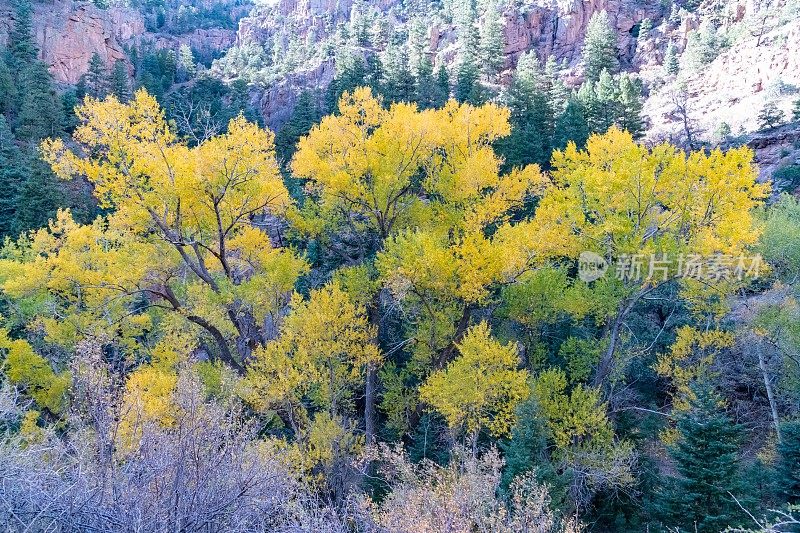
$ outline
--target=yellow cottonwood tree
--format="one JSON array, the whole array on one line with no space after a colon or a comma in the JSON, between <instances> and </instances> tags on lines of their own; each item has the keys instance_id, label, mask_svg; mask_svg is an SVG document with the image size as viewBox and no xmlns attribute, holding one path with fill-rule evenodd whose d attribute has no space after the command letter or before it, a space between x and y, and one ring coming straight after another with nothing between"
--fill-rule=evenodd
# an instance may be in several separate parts
<instances>
[{"instance_id":1,"label":"yellow cottonwood tree","mask_svg":"<svg viewBox=\"0 0 800 533\"><path fill-rule=\"evenodd\" d=\"M615 440L614 431L599 389L579 384L570 387L565 373L558 369L549 369L542 372L533 380L532 395L545 419L554 447L552 455L561 468L571 470L571 494L578 506L587 502L593 493L602 487L610 487L616 489L633 484L635 480L633 469L635 462L635 453L631 443Z\"/></svg>"},{"instance_id":2,"label":"yellow cottonwood tree","mask_svg":"<svg viewBox=\"0 0 800 533\"><path fill-rule=\"evenodd\" d=\"M307 302L296 294L290 304L290 310L282 325L280 336L257 351L247 373L244 390L246 399L262 411L271 409L281 412L298 434L307 419L306 409L312 406L327 410L332 418L351 413L353 392L363 380L367 365L380 363L381 356L374 342L375 330L367 321L365 309L352 301L348 294L339 287L337 283L333 283L312 292Z\"/></svg>"},{"instance_id":3,"label":"yellow cottonwood tree","mask_svg":"<svg viewBox=\"0 0 800 533\"><path fill-rule=\"evenodd\" d=\"M459 355L442 370L434 371L420 388L420 398L443 416L451 428L464 430L475 445L480 430L486 427L493 435L504 436L508 434L515 421L515 406L528 396L527 371L517 369L519 358L516 346L512 343L504 345L492 338L488 324L483 322L470 328L457 345Z\"/></svg>"},{"instance_id":4,"label":"yellow cottonwood tree","mask_svg":"<svg viewBox=\"0 0 800 533\"><path fill-rule=\"evenodd\" d=\"M573 446L609 446L613 438L613 431L598 390L578 383L570 392L566 375L562 370L551 369L541 373L534 381L533 393L547 421L556 445L565 450Z\"/></svg>"},{"instance_id":5,"label":"yellow cottonwood tree","mask_svg":"<svg viewBox=\"0 0 800 533\"><path fill-rule=\"evenodd\" d=\"M660 355L654 368L659 375L672 381L673 389L672 394L674 410L687 410L693 393L690 387L695 383L709 377L709 370L713 363L716 355L722 350L734 345L734 335L729 332L714 329L702 330L689 326L683 326L677 330L675 341L668 352Z\"/></svg>"},{"instance_id":6,"label":"yellow cottonwood tree","mask_svg":"<svg viewBox=\"0 0 800 533\"><path fill-rule=\"evenodd\" d=\"M443 109L419 111L414 104L395 104L386 110L368 88L359 88L351 94L345 93L339 103L339 114L326 117L301 140L291 166L296 177L307 180L306 189L309 201L304 211L294 219L307 233L318 236L328 230L352 229L353 235L378 237L378 249L383 241L403 229L421 227L447 233L453 229L477 231L491 224L504 222L515 207L520 207L530 192L543 186L544 179L535 165L506 174L499 174L500 159L493 151L492 142L509 134L508 110L492 104L476 107L449 102Z\"/></svg>"},{"instance_id":7,"label":"yellow cottonwood tree","mask_svg":"<svg viewBox=\"0 0 800 533\"><path fill-rule=\"evenodd\" d=\"M414 361L405 372L409 379L422 379L433 369L444 367L454 354L455 342L466 332L474 306L487 301L495 286L511 281L534 262L534 255L523 234L512 231L511 215L547 182L535 165L501 174L501 160L495 153L491 143L510 133L508 110L489 103L479 107L449 101L442 109L418 110L414 104L395 104L386 110L366 87L342 96L337 115L325 117L299 144L291 167L296 176L306 180L307 202L293 218L299 229L317 239L345 265L372 261L377 252L375 292L387 289L404 310ZM380 298L375 293L370 308L372 324L380 324ZM368 406L374 402L374 388L368 379ZM392 403L392 407L416 405L414 399ZM398 421L408 418L408 412L393 412L392 417Z\"/></svg>"},{"instance_id":8,"label":"yellow cottonwood tree","mask_svg":"<svg viewBox=\"0 0 800 533\"><path fill-rule=\"evenodd\" d=\"M0 368L11 383L19 387L29 395L40 407L48 410L55 415L61 414L67 404L69 389L71 382L71 377L68 372L56 373L48 361L40 355L35 352L33 348L27 341L19 339L10 339L6 330L0 328Z\"/></svg>"},{"instance_id":9,"label":"yellow cottonwood tree","mask_svg":"<svg viewBox=\"0 0 800 533\"><path fill-rule=\"evenodd\" d=\"M643 297L663 284L679 279L680 258L700 257L707 261L716 256L742 256L757 240L759 233L753 218L753 210L761 204L769 191L769 185L757 183L752 151L746 148L687 154L666 143L649 148L635 143L629 133L613 128L604 134L591 136L584 151L579 151L573 143L553 155L553 185L543 195L531 222L518 225L518 231L528 231L540 256L577 259L583 251L595 252L610 265L603 282L606 301L600 308L609 309L607 316L598 317L608 328L608 346L595 371L594 384L603 384L610 375L621 329L627 315ZM713 280L711 288L702 280L681 279L684 296L699 309L718 312L705 304L710 298L715 301L736 286L730 279ZM651 277L649 269L651 258L670 260L658 266ZM642 258L644 262L638 266L629 264ZM607 291L609 283L616 284L616 290Z\"/></svg>"},{"instance_id":10,"label":"yellow cottonwood tree","mask_svg":"<svg viewBox=\"0 0 800 533\"><path fill-rule=\"evenodd\" d=\"M47 303L37 307L37 319L44 324L50 340L66 345L82 336L103 333L134 344L143 331L151 331L165 314L180 318L212 344L213 352L229 365L239 369L252 350L266 342L264 325L269 317L274 321L307 264L290 250L274 248L268 235L256 225L263 217L283 214L291 203L276 164L272 134L239 117L231 121L226 132L191 148L176 139L155 99L142 90L127 104L111 96L102 101L89 98L76 111L79 124L74 133L75 151L59 139L45 141L41 147L45 158L60 177L85 176L93 185L100 204L113 209L112 214L89 225L78 225L64 212L50 226L17 243L17 254L0 262L0 288L12 297Z\"/></svg>"}]
</instances>

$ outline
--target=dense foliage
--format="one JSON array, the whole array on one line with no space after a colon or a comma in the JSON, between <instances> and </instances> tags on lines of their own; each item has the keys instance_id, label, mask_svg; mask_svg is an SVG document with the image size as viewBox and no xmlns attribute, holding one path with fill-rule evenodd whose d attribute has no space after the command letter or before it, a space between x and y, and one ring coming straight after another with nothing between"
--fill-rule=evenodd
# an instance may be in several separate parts
<instances>
[{"instance_id":1,"label":"dense foliage","mask_svg":"<svg viewBox=\"0 0 800 533\"><path fill-rule=\"evenodd\" d=\"M477 5L458 11L460 53L452 73L415 50L425 27L410 19L406 39L382 33L364 4L335 35L336 77L326 92L303 91L289 120L273 135L250 107L247 82L262 83L302 53L297 44L276 41L274 53L237 47L208 72L205 59L186 46L170 51L145 43L129 51L132 62L107 65L96 55L79 86L58 93L32 42L29 4L22 1L10 45L0 58L0 182L7 190L0 204L0 429L0 524L8 530L187 531L648 531L796 530L800 495L800 393L798 283L800 272L800 202L758 181L752 152L747 147L691 151L666 143L642 144L641 83L621 70L608 17L598 13L590 22L583 52L586 82L570 90L555 59L524 53L506 87L498 82L503 62L497 5L481 2L483 25L474 25ZM162 25L178 24L159 2L142 7ZM359 53L375 39L387 40L379 55Z\"/></svg>"}]
</instances>

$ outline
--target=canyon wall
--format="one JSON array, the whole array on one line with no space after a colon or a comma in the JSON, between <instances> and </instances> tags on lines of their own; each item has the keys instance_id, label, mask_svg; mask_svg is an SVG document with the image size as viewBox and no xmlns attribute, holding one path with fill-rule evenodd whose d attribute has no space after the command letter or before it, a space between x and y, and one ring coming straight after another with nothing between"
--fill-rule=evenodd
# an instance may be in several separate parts
<instances>
[{"instance_id":1,"label":"canyon wall","mask_svg":"<svg viewBox=\"0 0 800 533\"><path fill-rule=\"evenodd\" d=\"M127 53L131 46L140 45L146 40L158 48L178 49L184 43L201 52L218 54L233 45L236 40L236 31L222 28L198 28L186 33L176 35L161 31L148 31L143 14L135 9L119 7L100 9L91 1L55 0L47 3L34 2L33 26L40 57L48 66L57 83L64 84L75 84L87 72L90 59L96 52L109 67L119 60L128 61ZM0 44L5 44L8 39L9 30L16 21L12 4L7 0L0 0Z\"/></svg>"}]
</instances>

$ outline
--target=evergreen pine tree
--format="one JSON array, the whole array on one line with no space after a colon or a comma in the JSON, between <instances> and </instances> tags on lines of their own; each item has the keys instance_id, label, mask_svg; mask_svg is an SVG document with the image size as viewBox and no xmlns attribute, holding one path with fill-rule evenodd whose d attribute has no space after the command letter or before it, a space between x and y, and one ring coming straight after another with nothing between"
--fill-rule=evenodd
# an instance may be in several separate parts
<instances>
[{"instance_id":1,"label":"evergreen pine tree","mask_svg":"<svg viewBox=\"0 0 800 533\"><path fill-rule=\"evenodd\" d=\"M20 156L20 151L16 143L10 127L4 115L0 114L0 189L2 193L0 197L0 243L6 236L14 236L14 222L19 203L18 196L21 183L25 180L24 168Z\"/></svg>"},{"instance_id":2,"label":"evergreen pine tree","mask_svg":"<svg viewBox=\"0 0 800 533\"><path fill-rule=\"evenodd\" d=\"M456 81L454 89L454 95L456 100L460 103L467 103L475 105L481 105L484 101L484 97L482 88L479 79L479 69L472 54L464 54L457 67L456 74Z\"/></svg>"},{"instance_id":3,"label":"evergreen pine tree","mask_svg":"<svg viewBox=\"0 0 800 533\"><path fill-rule=\"evenodd\" d=\"M363 0L354 0L351 10L349 34L359 46L369 46L371 37L370 30L372 25L367 12L367 3Z\"/></svg>"},{"instance_id":4,"label":"evergreen pine tree","mask_svg":"<svg viewBox=\"0 0 800 533\"><path fill-rule=\"evenodd\" d=\"M643 105L641 95L641 82L626 73L619 76L618 89L618 109L619 113L618 124L621 128L626 130L631 133L634 138L638 139L644 134L644 127L641 114Z\"/></svg>"},{"instance_id":5,"label":"evergreen pine tree","mask_svg":"<svg viewBox=\"0 0 800 533\"><path fill-rule=\"evenodd\" d=\"M420 75L420 69L426 65L432 73L433 67L429 55L429 42L427 32L427 27L422 17L414 17L408 24L409 29L407 43L409 58L409 62L411 66L413 75L418 78Z\"/></svg>"},{"instance_id":6,"label":"evergreen pine tree","mask_svg":"<svg viewBox=\"0 0 800 533\"><path fill-rule=\"evenodd\" d=\"M138 85L146 90L150 94L160 100L163 95L163 82L162 84L163 75L160 62L156 53L152 52L143 52L141 61L141 65Z\"/></svg>"},{"instance_id":7,"label":"evergreen pine tree","mask_svg":"<svg viewBox=\"0 0 800 533\"><path fill-rule=\"evenodd\" d=\"M584 107L581 101L576 95L568 99L564 110L557 119L552 142L553 149L563 150L567 145L571 141L575 142L578 148L584 147L590 133Z\"/></svg>"},{"instance_id":8,"label":"evergreen pine tree","mask_svg":"<svg viewBox=\"0 0 800 533\"><path fill-rule=\"evenodd\" d=\"M480 58L483 71L486 76L492 78L498 74L502 68L505 60L504 53L504 44L503 23L499 7L496 2L491 1L486 4L483 23L480 30Z\"/></svg>"},{"instance_id":9,"label":"evergreen pine tree","mask_svg":"<svg viewBox=\"0 0 800 533\"><path fill-rule=\"evenodd\" d=\"M415 462L427 459L439 464L446 464L449 458L448 447L445 439L441 437L447 433L447 428L446 424L440 417L433 413L425 413L421 418L419 423L410 436L410 441L407 449L410 459Z\"/></svg>"},{"instance_id":10,"label":"evergreen pine tree","mask_svg":"<svg viewBox=\"0 0 800 533\"><path fill-rule=\"evenodd\" d=\"M87 72L85 76L86 91L88 95L94 98L101 98L105 96L106 92L106 80L105 63L97 52L94 52L90 59Z\"/></svg>"},{"instance_id":11,"label":"evergreen pine tree","mask_svg":"<svg viewBox=\"0 0 800 533\"><path fill-rule=\"evenodd\" d=\"M12 233L16 235L23 232L44 227L55 215L58 208L64 205L64 196L56 178L46 163L42 161L36 149L31 148L22 154L22 161L28 170L24 180L20 184L16 201L18 206L12 228Z\"/></svg>"},{"instance_id":12,"label":"evergreen pine tree","mask_svg":"<svg viewBox=\"0 0 800 533\"><path fill-rule=\"evenodd\" d=\"M161 67L162 77L162 86L164 93L168 90L176 80L178 65L178 57L174 50L160 50L157 55L159 63Z\"/></svg>"},{"instance_id":13,"label":"evergreen pine tree","mask_svg":"<svg viewBox=\"0 0 800 533\"><path fill-rule=\"evenodd\" d=\"M479 44L479 38L475 23L475 11L472 3L466 3L463 8L458 26L459 56L455 72L454 97L458 102L476 105L483 103L484 98L479 78L480 72L477 55Z\"/></svg>"},{"instance_id":14,"label":"evergreen pine tree","mask_svg":"<svg viewBox=\"0 0 800 533\"><path fill-rule=\"evenodd\" d=\"M381 94L382 86L382 82L384 77L382 64L378 55L370 54L365 59L363 63L364 68L363 73L363 78L359 86L369 87L375 95Z\"/></svg>"},{"instance_id":15,"label":"evergreen pine tree","mask_svg":"<svg viewBox=\"0 0 800 533\"><path fill-rule=\"evenodd\" d=\"M550 106L553 111L554 119L564 111L567 101L570 96L570 92L561 78L560 73L560 67L554 56L550 55L545 63L544 72L544 78L546 82L546 88Z\"/></svg>"},{"instance_id":16,"label":"evergreen pine tree","mask_svg":"<svg viewBox=\"0 0 800 533\"><path fill-rule=\"evenodd\" d=\"M729 124L723 121L719 123L714 132L713 137L715 141L719 144L725 142L731 134L731 128Z\"/></svg>"},{"instance_id":17,"label":"evergreen pine tree","mask_svg":"<svg viewBox=\"0 0 800 533\"><path fill-rule=\"evenodd\" d=\"M721 48L721 43L716 29L710 22L706 21L696 31L692 32L689 36L684 54L688 65L694 69L698 69L712 62L717 56Z\"/></svg>"},{"instance_id":18,"label":"evergreen pine tree","mask_svg":"<svg viewBox=\"0 0 800 533\"><path fill-rule=\"evenodd\" d=\"M9 69L4 57L5 55L0 50L0 114L11 114L16 110L17 96L16 86L10 69Z\"/></svg>"},{"instance_id":19,"label":"evergreen pine tree","mask_svg":"<svg viewBox=\"0 0 800 533\"><path fill-rule=\"evenodd\" d=\"M72 132L79 122L75 114L75 109L81 102L77 94L77 90L73 87L62 93L61 98L62 107L64 115L62 125L63 129L68 132Z\"/></svg>"},{"instance_id":20,"label":"evergreen pine tree","mask_svg":"<svg viewBox=\"0 0 800 533\"><path fill-rule=\"evenodd\" d=\"M554 126L553 113L546 91L547 84L534 52L527 52L520 57L514 77L505 98L505 103L511 112L511 134L497 143L508 167L524 166L533 163L546 166L550 159L552 131Z\"/></svg>"},{"instance_id":21,"label":"evergreen pine tree","mask_svg":"<svg viewBox=\"0 0 800 533\"><path fill-rule=\"evenodd\" d=\"M427 28L422 17L414 17L410 22L410 27L407 46L409 55L409 61L416 84L415 91L415 99L422 109L436 107L437 97L436 78L434 77L433 64L429 55L429 45L427 37Z\"/></svg>"},{"instance_id":22,"label":"evergreen pine tree","mask_svg":"<svg viewBox=\"0 0 800 533\"><path fill-rule=\"evenodd\" d=\"M531 398L517 405L516 413L518 422L512 430L509 440L501 443L505 461L501 485L506 492L516 477L532 471L537 482L548 485L552 506L560 509L567 495L565 479L559 475L548 456L548 440L549 430L535 400Z\"/></svg>"},{"instance_id":23,"label":"evergreen pine tree","mask_svg":"<svg viewBox=\"0 0 800 533\"><path fill-rule=\"evenodd\" d=\"M415 100L422 109L436 107L436 91L437 93L436 80L433 74L433 67L429 58L425 57L421 61L417 68Z\"/></svg>"},{"instance_id":24,"label":"evergreen pine tree","mask_svg":"<svg viewBox=\"0 0 800 533\"><path fill-rule=\"evenodd\" d=\"M679 414L677 424L678 440L670 452L679 476L668 481L659 495L658 504L665 526L701 533L717 533L742 522L744 515L731 494L742 500L743 490L739 468L739 426L733 423L720 405L721 399L706 383L693 388L688 411Z\"/></svg>"},{"instance_id":25,"label":"evergreen pine tree","mask_svg":"<svg viewBox=\"0 0 800 533\"><path fill-rule=\"evenodd\" d=\"M306 90L300 94L289 119L278 131L275 137L275 143L276 153L280 162L284 163L288 163L295 151L297 142L302 136L306 135L313 126L320 118L320 113L312 94L310 91Z\"/></svg>"},{"instance_id":26,"label":"evergreen pine tree","mask_svg":"<svg viewBox=\"0 0 800 533\"><path fill-rule=\"evenodd\" d=\"M197 70L192 50L190 46L184 43L180 47L177 59L177 76L179 81L187 81L191 79L195 76Z\"/></svg>"},{"instance_id":27,"label":"evergreen pine tree","mask_svg":"<svg viewBox=\"0 0 800 533\"><path fill-rule=\"evenodd\" d=\"M669 43L666 49L664 58L663 63L664 69L668 75L676 75L679 71L679 64L678 59L674 45L671 43Z\"/></svg>"},{"instance_id":28,"label":"evergreen pine tree","mask_svg":"<svg viewBox=\"0 0 800 533\"><path fill-rule=\"evenodd\" d=\"M595 84L593 93L595 98L589 116L590 129L594 132L601 133L605 133L611 126L615 124L620 114L619 109L619 94L616 82L608 71L604 70Z\"/></svg>"},{"instance_id":29,"label":"evergreen pine tree","mask_svg":"<svg viewBox=\"0 0 800 533\"><path fill-rule=\"evenodd\" d=\"M35 42L32 30L32 18L33 8L30 0L16 0L15 13L15 23L9 34L9 50L13 69L17 72L21 72L36 60L37 56L38 48Z\"/></svg>"},{"instance_id":30,"label":"evergreen pine tree","mask_svg":"<svg viewBox=\"0 0 800 533\"><path fill-rule=\"evenodd\" d=\"M436 71L435 90L432 99L433 107L440 108L447 102L451 95L450 78L448 71L444 64L440 64Z\"/></svg>"},{"instance_id":31,"label":"evergreen pine tree","mask_svg":"<svg viewBox=\"0 0 800 533\"><path fill-rule=\"evenodd\" d=\"M800 121L800 98L799 98L793 102L792 119L792 120L796 121Z\"/></svg>"},{"instance_id":32,"label":"evergreen pine tree","mask_svg":"<svg viewBox=\"0 0 800 533\"><path fill-rule=\"evenodd\" d=\"M227 101L227 108L225 126L227 127L229 120L241 114L251 123L262 124L262 117L260 113L251 106L250 101L250 88L246 80L242 79L238 79L227 85L228 86L212 78L204 77L200 79L208 83L221 85L222 96L218 99ZM201 85L199 81L197 85Z\"/></svg>"},{"instance_id":33,"label":"evergreen pine tree","mask_svg":"<svg viewBox=\"0 0 800 533\"><path fill-rule=\"evenodd\" d=\"M118 99L122 102L127 102L131 96L130 86L126 64L121 60L117 60L112 69L109 84L110 92Z\"/></svg>"},{"instance_id":34,"label":"evergreen pine tree","mask_svg":"<svg viewBox=\"0 0 800 533\"><path fill-rule=\"evenodd\" d=\"M770 129L780 125L784 119L784 115L783 111L779 109L774 101L767 101L758 115L759 125L759 129Z\"/></svg>"},{"instance_id":35,"label":"evergreen pine tree","mask_svg":"<svg viewBox=\"0 0 800 533\"><path fill-rule=\"evenodd\" d=\"M129 49L128 54L128 58L133 69L133 74L135 77L141 67L140 62L140 58L139 51L138 47L134 44Z\"/></svg>"},{"instance_id":36,"label":"evergreen pine tree","mask_svg":"<svg viewBox=\"0 0 800 533\"><path fill-rule=\"evenodd\" d=\"M81 102L84 100L87 93L86 90L85 80L82 76L75 85L74 90L77 101Z\"/></svg>"},{"instance_id":37,"label":"evergreen pine tree","mask_svg":"<svg viewBox=\"0 0 800 533\"><path fill-rule=\"evenodd\" d=\"M40 61L34 61L22 74L19 88L21 99L16 131L18 138L22 140L35 142L44 138L58 135L61 131L63 120L62 103L52 84L52 78L45 65Z\"/></svg>"},{"instance_id":38,"label":"evergreen pine tree","mask_svg":"<svg viewBox=\"0 0 800 533\"><path fill-rule=\"evenodd\" d=\"M782 441L777 445L778 457L776 468L777 487L781 501L795 505L800 503L800 420L781 423L781 431Z\"/></svg>"},{"instance_id":39,"label":"evergreen pine tree","mask_svg":"<svg viewBox=\"0 0 800 533\"><path fill-rule=\"evenodd\" d=\"M389 103L398 102L410 102L415 100L416 92L416 83L410 71L408 54L405 45L395 36L383 54L382 63L382 70L383 76L381 92Z\"/></svg>"},{"instance_id":40,"label":"evergreen pine tree","mask_svg":"<svg viewBox=\"0 0 800 533\"><path fill-rule=\"evenodd\" d=\"M345 47L337 51L335 63L336 63L336 74L327 91L326 106L328 112L334 112L337 108L339 99L344 92L352 93L355 88L365 85L366 70L364 62L359 55L355 53L350 47Z\"/></svg>"},{"instance_id":41,"label":"evergreen pine tree","mask_svg":"<svg viewBox=\"0 0 800 533\"><path fill-rule=\"evenodd\" d=\"M644 18L641 22L639 26L639 30L637 38L638 40L642 40L647 38L652 30L653 26L652 20L649 18Z\"/></svg>"},{"instance_id":42,"label":"evergreen pine tree","mask_svg":"<svg viewBox=\"0 0 800 533\"><path fill-rule=\"evenodd\" d=\"M605 10L594 13L588 23L582 56L586 79L590 81L597 81L604 69L613 74L618 68L619 64L617 56L616 39L616 33L612 27L610 20Z\"/></svg>"}]
</instances>

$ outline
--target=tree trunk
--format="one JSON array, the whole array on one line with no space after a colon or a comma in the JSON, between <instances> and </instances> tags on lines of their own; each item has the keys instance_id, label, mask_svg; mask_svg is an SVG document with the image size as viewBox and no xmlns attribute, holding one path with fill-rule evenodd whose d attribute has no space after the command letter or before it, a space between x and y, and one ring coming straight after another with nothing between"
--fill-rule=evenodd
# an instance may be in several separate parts
<instances>
[{"instance_id":1,"label":"tree trunk","mask_svg":"<svg viewBox=\"0 0 800 533\"><path fill-rule=\"evenodd\" d=\"M472 306L466 304L463 309L462 314L456 326L456 330L452 341L440 352L433 365L432 371L443 369L452 359L456 349L456 345L460 342L468 329L472 311ZM415 409L410 414L408 418L408 426L413 429L418 424L422 417L424 406L422 402L417 402Z\"/></svg>"},{"instance_id":2,"label":"tree trunk","mask_svg":"<svg viewBox=\"0 0 800 533\"><path fill-rule=\"evenodd\" d=\"M605 384L613 369L614 357L618 342L620 330L626 317L640 299L649 292L655 288L655 286L638 291L627 302L623 302L613 323L610 329L609 345L598 364L593 381L593 386L599 387Z\"/></svg>"},{"instance_id":3,"label":"tree trunk","mask_svg":"<svg viewBox=\"0 0 800 533\"><path fill-rule=\"evenodd\" d=\"M593 381L593 386L598 387L604 384L611 372L617 343L619 335L619 331L624 318L620 313L615 319L610 331L609 344L598 365Z\"/></svg>"},{"instance_id":4,"label":"tree trunk","mask_svg":"<svg viewBox=\"0 0 800 533\"><path fill-rule=\"evenodd\" d=\"M220 359L229 365L239 374L244 374L244 368L235 358L232 354L225 338L223 334L214 326L201 317L191 315L186 318L192 322L200 326L210 334L216 343L220 353Z\"/></svg>"},{"instance_id":5,"label":"tree trunk","mask_svg":"<svg viewBox=\"0 0 800 533\"><path fill-rule=\"evenodd\" d=\"M774 425L775 426L778 443L782 442L778 412L771 381L768 372L764 356L763 343L764 342L757 338L755 348L758 358L759 364L766 390Z\"/></svg>"},{"instance_id":6,"label":"tree trunk","mask_svg":"<svg viewBox=\"0 0 800 533\"><path fill-rule=\"evenodd\" d=\"M377 367L373 364L369 364L367 370L365 388L365 411L364 409L366 444L370 445L375 442L377 433L376 407L378 382Z\"/></svg>"}]
</instances>

